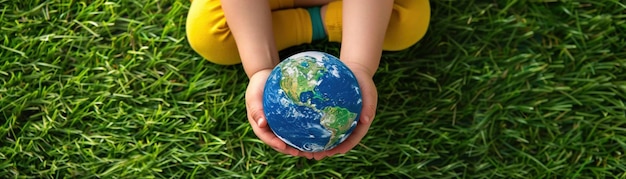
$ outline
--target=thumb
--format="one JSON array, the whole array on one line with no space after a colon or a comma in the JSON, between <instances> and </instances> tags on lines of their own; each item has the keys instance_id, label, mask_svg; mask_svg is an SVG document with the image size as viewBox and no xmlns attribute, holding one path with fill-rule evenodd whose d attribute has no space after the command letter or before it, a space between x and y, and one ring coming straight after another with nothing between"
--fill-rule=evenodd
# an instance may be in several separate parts
<instances>
[{"instance_id":1,"label":"thumb","mask_svg":"<svg viewBox=\"0 0 626 179\"><path fill-rule=\"evenodd\" d=\"M358 80L358 81L361 88L362 100L362 107L361 116L359 122L359 123L367 125L369 125L375 117L377 107L378 99L377 90L375 85L372 79L362 78Z\"/></svg>"},{"instance_id":2,"label":"thumb","mask_svg":"<svg viewBox=\"0 0 626 179\"><path fill-rule=\"evenodd\" d=\"M263 91L265 79L267 79L267 75L262 72L258 72L251 77L245 93L245 101L248 119L250 120L251 124L256 125L260 127L264 123L260 120L266 116L264 116L263 101ZM263 125L266 126L268 125Z\"/></svg>"},{"instance_id":3,"label":"thumb","mask_svg":"<svg viewBox=\"0 0 626 179\"><path fill-rule=\"evenodd\" d=\"M265 128L268 126L267 121L265 118L264 111L262 104L252 102L257 100L250 99L246 101L251 101L246 104L246 105L248 113L248 120L249 118L251 124L256 126L257 127L261 128Z\"/></svg>"},{"instance_id":4,"label":"thumb","mask_svg":"<svg viewBox=\"0 0 626 179\"><path fill-rule=\"evenodd\" d=\"M366 125L370 125L372 121L375 117L376 108L377 108L376 102L372 103L365 103L366 99L363 99L364 102L361 116L360 117L359 123L362 124ZM374 99L369 99L370 101Z\"/></svg>"},{"instance_id":5,"label":"thumb","mask_svg":"<svg viewBox=\"0 0 626 179\"><path fill-rule=\"evenodd\" d=\"M266 119L264 113L262 105L261 98L257 98L254 96L248 96L246 99L247 103L246 108L247 106L248 118L254 133L264 142L269 145L273 148L279 150L284 150L287 145L274 135L268 124ZM253 92L257 90L252 89Z\"/></svg>"},{"instance_id":6,"label":"thumb","mask_svg":"<svg viewBox=\"0 0 626 179\"><path fill-rule=\"evenodd\" d=\"M269 71L262 71L254 74L250 79L246 92L245 96L247 115L252 128L257 137L270 146L275 149L279 150L283 150L287 147L285 143L277 137L269 127L266 118L264 114L263 103L263 94L265 82L269 75Z\"/></svg>"}]
</instances>

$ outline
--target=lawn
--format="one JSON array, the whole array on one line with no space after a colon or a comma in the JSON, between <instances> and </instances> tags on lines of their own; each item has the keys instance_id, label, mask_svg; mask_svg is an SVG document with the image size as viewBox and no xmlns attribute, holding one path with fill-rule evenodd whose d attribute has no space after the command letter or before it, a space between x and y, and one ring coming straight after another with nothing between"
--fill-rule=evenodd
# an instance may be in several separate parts
<instances>
[{"instance_id":1,"label":"lawn","mask_svg":"<svg viewBox=\"0 0 626 179\"><path fill-rule=\"evenodd\" d=\"M385 53L375 79L379 94L378 112L368 135L350 152L318 161L288 156L274 151L255 136L246 120L244 94L248 80L241 66L221 66L209 63L190 49L185 36L185 19L189 4L187 0L95 0L83 1L61 0L0 0L0 174L1 178L269 178L605 178L626 178L626 4L619 0L576 1L540 0L432 0L432 24L426 37L409 50ZM281 52L282 56L306 49L315 49L337 55L338 44L323 42L295 47Z\"/></svg>"}]
</instances>

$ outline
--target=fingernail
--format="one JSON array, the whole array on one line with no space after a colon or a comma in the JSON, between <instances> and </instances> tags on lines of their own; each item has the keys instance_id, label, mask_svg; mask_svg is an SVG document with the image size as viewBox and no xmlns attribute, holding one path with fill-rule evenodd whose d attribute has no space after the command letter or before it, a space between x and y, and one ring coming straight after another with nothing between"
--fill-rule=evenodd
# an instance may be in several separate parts
<instances>
[{"instance_id":1,"label":"fingernail","mask_svg":"<svg viewBox=\"0 0 626 179\"><path fill-rule=\"evenodd\" d=\"M262 120L263 122L264 118L258 118L260 119L256 120L257 126L260 127L261 127L262 123Z\"/></svg>"},{"instance_id":2,"label":"fingernail","mask_svg":"<svg viewBox=\"0 0 626 179\"><path fill-rule=\"evenodd\" d=\"M365 116L364 116L362 120L363 120L363 123L367 123L366 124L370 122L370 121L369 117Z\"/></svg>"}]
</instances>

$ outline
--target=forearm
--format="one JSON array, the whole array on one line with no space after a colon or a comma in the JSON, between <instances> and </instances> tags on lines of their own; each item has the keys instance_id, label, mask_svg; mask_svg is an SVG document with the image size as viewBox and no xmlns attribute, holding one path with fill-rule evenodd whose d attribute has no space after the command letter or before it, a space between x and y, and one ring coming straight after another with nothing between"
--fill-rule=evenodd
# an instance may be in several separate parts
<instances>
[{"instance_id":1,"label":"forearm","mask_svg":"<svg viewBox=\"0 0 626 179\"><path fill-rule=\"evenodd\" d=\"M340 59L353 68L361 68L351 70L365 70L371 76L373 76L378 67L382 53L382 47L385 35L391 14L393 5L393 0L343 0L343 28L341 54Z\"/></svg>"},{"instance_id":2,"label":"forearm","mask_svg":"<svg viewBox=\"0 0 626 179\"><path fill-rule=\"evenodd\" d=\"M252 1L246 0L227 0L221 2L228 25L236 41L243 67L248 77L261 70L266 69L272 69L279 61L273 34L271 10L267 1L257 0Z\"/></svg>"}]
</instances>

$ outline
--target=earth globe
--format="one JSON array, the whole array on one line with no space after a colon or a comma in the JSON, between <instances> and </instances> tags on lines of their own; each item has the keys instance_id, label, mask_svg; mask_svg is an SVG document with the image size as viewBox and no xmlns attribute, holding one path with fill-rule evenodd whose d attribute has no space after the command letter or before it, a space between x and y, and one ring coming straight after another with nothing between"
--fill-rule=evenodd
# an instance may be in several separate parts
<instances>
[{"instance_id":1,"label":"earth globe","mask_svg":"<svg viewBox=\"0 0 626 179\"><path fill-rule=\"evenodd\" d=\"M337 58L327 53L316 51L307 51L298 53L287 58L277 65L272 71L266 82L263 94L263 101L264 113L269 126L275 135L290 146L304 152L318 152L332 149L344 141L352 132L357 125L362 107L362 98L360 88L354 75L350 69Z\"/></svg>"}]
</instances>

